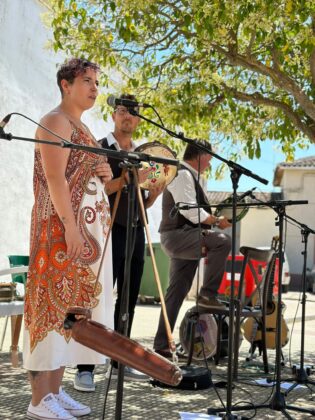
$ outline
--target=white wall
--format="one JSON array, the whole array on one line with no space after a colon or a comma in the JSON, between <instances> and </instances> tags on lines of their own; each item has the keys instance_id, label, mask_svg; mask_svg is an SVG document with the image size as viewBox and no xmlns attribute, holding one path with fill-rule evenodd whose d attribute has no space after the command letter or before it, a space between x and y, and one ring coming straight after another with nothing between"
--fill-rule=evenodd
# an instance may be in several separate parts
<instances>
[{"instance_id":1,"label":"white wall","mask_svg":"<svg viewBox=\"0 0 315 420\"><path fill-rule=\"evenodd\" d=\"M0 77L0 90L1 94L0 109L0 119L12 112L20 112L39 122L40 117L59 103L60 95L56 82L56 74L57 64L63 62L63 57L48 50L45 45L51 33L44 26L41 20L41 14L46 10L40 1L32 0L0 0L0 42L1 48ZM0 268L8 264L6 257L9 254L29 254L29 234L30 216L33 200L32 183L33 161L33 144L15 140L10 142L0 139L0 231L1 235L0 248ZM18 116L13 116L4 130L18 136L33 137L37 126ZM91 111L90 115L84 118L96 136L101 139L109 130L109 126L104 123L96 111Z\"/></svg>"},{"instance_id":2,"label":"white wall","mask_svg":"<svg viewBox=\"0 0 315 420\"><path fill-rule=\"evenodd\" d=\"M315 230L315 199L314 195L315 181L315 169L311 170L296 168L285 168L281 184L285 200L308 200L308 205L300 205L288 206L286 210L287 214L299 222L304 224ZM289 223L287 226L287 244L286 251L288 258L291 273L296 274L301 274L303 266L303 258L301 253L304 249L304 245L302 242L301 230L297 227ZM315 262L315 250L314 246L315 236L310 234L308 238L308 250L307 267L312 268Z\"/></svg>"},{"instance_id":3,"label":"white wall","mask_svg":"<svg viewBox=\"0 0 315 420\"><path fill-rule=\"evenodd\" d=\"M273 236L278 235L279 232L277 227L275 225L275 220L277 215L272 209L265 207L259 207L257 208L251 207L245 217L241 220L240 241L240 246L249 246L253 247L270 246L271 242Z\"/></svg>"}]
</instances>

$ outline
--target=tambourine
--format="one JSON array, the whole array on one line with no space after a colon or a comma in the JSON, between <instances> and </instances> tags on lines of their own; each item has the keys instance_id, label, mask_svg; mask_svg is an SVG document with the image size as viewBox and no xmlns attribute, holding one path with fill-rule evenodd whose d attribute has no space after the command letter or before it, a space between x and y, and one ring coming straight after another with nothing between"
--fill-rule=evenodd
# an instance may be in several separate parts
<instances>
[{"instance_id":1,"label":"tambourine","mask_svg":"<svg viewBox=\"0 0 315 420\"><path fill-rule=\"evenodd\" d=\"M233 199L231 194L229 197L228 197L219 204L217 206L214 215L218 217L223 216L227 218L230 223L232 222L233 210L232 205L232 201ZM238 207L236 210L236 222L237 222L244 218L246 215L249 209L249 207ZM239 200L236 202L242 204L246 203L246 198ZM231 204L231 208L230 206L224 207L229 204Z\"/></svg>"},{"instance_id":2,"label":"tambourine","mask_svg":"<svg viewBox=\"0 0 315 420\"><path fill-rule=\"evenodd\" d=\"M150 168L151 170L146 180L142 183L140 185L141 188L149 190L157 186L163 185L167 185L173 180L177 173L177 167L173 165L169 165L155 162L153 160L149 162L143 162L141 166L145 169ZM176 154L168 146L164 145L159 142L148 142L150 143L145 143L139 146L135 149L135 152L139 152L158 157L176 159Z\"/></svg>"},{"instance_id":3,"label":"tambourine","mask_svg":"<svg viewBox=\"0 0 315 420\"><path fill-rule=\"evenodd\" d=\"M204 355L207 359L215 355L216 351L217 333L217 324L215 319L212 314L208 313L200 314L198 320L193 318L195 317L196 306L187 311L180 325L179 334L180 338L180 342L185 352L189 354L191 345L193 345L192 357L194 361L204 360ZM193 344L191 342L193 339Z\"/></svg>"},{"instance_id":4,"label":"tambourine","mask_svg":"<svg viewBox=\"0 0 315 420\"><path fill-rule=\"evenodd\" d=\"M186 353L189 354L193 339L193 345L192 360L197 361L204 360L204 356L208 359L215 356L217 352L217 335L218 331L217 320L213 314L206 312L200 313L198 317L196 305L186 312L181 322L179 331L180 343ZM222 321L222 327L220 349L220 358L226 357L228 354L228 337L229 331L228 318L224 318ZM240 346L244 336L240 335Z\"/></svg>"}]
</instances>

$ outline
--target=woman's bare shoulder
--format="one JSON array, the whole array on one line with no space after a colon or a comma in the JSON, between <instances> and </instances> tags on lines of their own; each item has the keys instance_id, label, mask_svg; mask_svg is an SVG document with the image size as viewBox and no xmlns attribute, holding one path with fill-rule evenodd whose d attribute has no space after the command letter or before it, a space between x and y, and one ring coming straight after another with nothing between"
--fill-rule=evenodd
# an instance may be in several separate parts
<instances>
[{"instance_id":1,"label":"woman's bare shoulder","mask_svg":"<svg viewBox=\"0 0 315 420\"><path fill-rule=\"evenodd\" d=\"M57 125L61 125L65 124L70 126L70 124L69 120L64 113L63 113L57 109L53 109L42 117L41 120L41 124Z\"/></svg>"},{"instance_id":2,"label":"woman's bare shoulder","mask_svg":"<svg viewBox=\"0 0 315 420\"><path fill-rule=\"evenodd\" d=\"M56 133L62 137L69 139L71 135L72 130L70 122L68 118L62 112L57 109L53 109L41 118L40 123L44 128L40 127L38 128L37 133L38 136L43 136L46 130L44 129L46 128Z\"/></svg>"}]
</instances>

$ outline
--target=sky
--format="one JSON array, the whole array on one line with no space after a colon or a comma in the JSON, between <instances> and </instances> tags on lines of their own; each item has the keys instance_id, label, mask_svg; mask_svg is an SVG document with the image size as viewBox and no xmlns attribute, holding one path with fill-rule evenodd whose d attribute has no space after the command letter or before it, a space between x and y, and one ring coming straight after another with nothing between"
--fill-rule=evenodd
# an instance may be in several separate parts
<instances>
[{"instance_id":1,"label":"sky","mask_svg":"<svg viewBox=\"0 0 315 420\"><path fill-rule=\"evenodd\" d=\"M274 171L277 165L278 164L285 161L285 155L278 150L277 149L274 142L270 141L261 142L261 158L252 160L248 159L243 159L237 163L241 165L255 174L269 181L267 185L262 184L256 180L244 175L240 177L238 189L239 192L244 192L256 186L255 192L263 191L268 192L275 192L280 191L278 187L274 187L272 183L274 175ZM230 177L230 171L227 169L224 179L219 181L211 179L208 180L208 191L227 191L232 192L232 183ZM311 144L308 150L296 150L295 159L297 159L309 156L315 156L315 145ZM213 158L211 162L213 169L221 163L217 159Z\"/></svg>"}]
</instances>

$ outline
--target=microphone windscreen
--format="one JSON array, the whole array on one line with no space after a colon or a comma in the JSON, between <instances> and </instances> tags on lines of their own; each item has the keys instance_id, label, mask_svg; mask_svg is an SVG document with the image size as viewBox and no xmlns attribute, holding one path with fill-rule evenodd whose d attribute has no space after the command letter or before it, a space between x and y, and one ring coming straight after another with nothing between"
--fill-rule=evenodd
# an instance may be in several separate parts
<instances>
[{"instance_id":1,"label":"microphone windscreen","mask_svg":"<svg viewBox=\"0 0 315 420\"><path fill-rule=\"evenodd\" d=\"M110 95L107 99L107 104L112 107L116 107L116 98L112 95Z\"/></svg>"}]
</instances>

